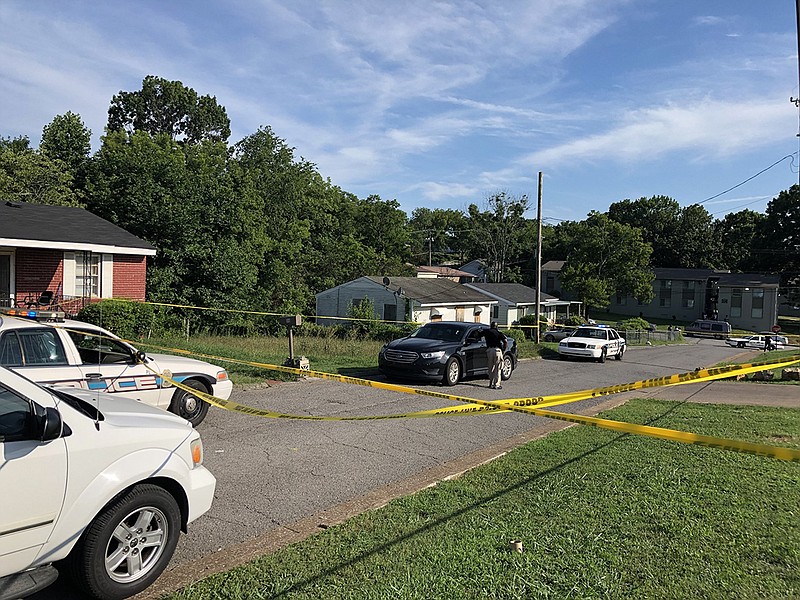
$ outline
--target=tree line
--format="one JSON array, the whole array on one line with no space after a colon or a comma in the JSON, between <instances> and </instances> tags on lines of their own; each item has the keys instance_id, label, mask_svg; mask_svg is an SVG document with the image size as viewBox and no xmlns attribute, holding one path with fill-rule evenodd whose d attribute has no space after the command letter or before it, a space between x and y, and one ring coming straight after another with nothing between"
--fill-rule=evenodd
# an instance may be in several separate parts
<instances>
[{"instance_id":1,"label":"tree line","mask_svg":"<svg viewBox=\"0 0 800 600\"><path fill-rule=\"evenodd\" d=\"M147 265L147 299L156 302L313 315L316 293L363 275L413 276L415 265L460 264L481 258L490 281L534 284L538 225L529 217L530 199L499 191L460 210L417 208L408 216L395 200L385 200L376 195L360 198L336 186L266 125L234 144L226 110L211 96L202 96L179 82L148 75L139 91L120 92L111 99L107 123L99 150L91 153L91 133L78 115L68 111L43 127L39 148L32 148L26 135L0 139L0 195L5 200L83 207L151 243L159 250ZM545 222L542 231L542 260L565 260L561 284L592 308L604 308L614 294L629 294L648 302L652 297L652 267L708 268L783 273L786 290L798 300L796 277L800 269L800 189L796 184L770 201L764 214L747 209L716 219L700 203L685 207L665 195L614 202L605 213L591 212L584 221ZM246 316L225 312L206 315L210 326L246 320Z\"/></svg>"}]
</instances>

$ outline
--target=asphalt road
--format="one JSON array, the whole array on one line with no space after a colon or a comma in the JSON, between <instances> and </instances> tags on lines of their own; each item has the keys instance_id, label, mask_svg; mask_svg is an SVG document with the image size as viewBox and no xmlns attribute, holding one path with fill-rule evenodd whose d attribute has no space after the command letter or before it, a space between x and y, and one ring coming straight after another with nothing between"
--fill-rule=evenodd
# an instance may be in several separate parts
<instances>
[{"instance_id":1,"label":"asphalt road","mask_svg":"<svg viewBox=\"0 0 800 600\"><path fill-rule=\"evenodd\" d=\"M334 422L265 419L212 408L200 430L204 440L205 464L218 479L213 509L190 526L189 534L183 536L167 572L140 598L152 597L297 540L360 511L375 507L399 495L410 493L494 457L515 446L564 426L563 422L517 413L425 419ZM604 364L580 361L523 360L501 391L489 390L486 379L467 380L452 388L430 385L424 388L478 399L539 396L624 383L706 367L743 352L715 340L693 339L683 346L629 347L623 361L610 360ZM427 409L456 403L426 397L309 378L297 382L234 390L233 401L286 413L335 416L395 414ZM65 581L60 580L32 600L80 600ZM592 413L608 404L612 397L582 401L557 408L564 412Z\"/></svg>"}]
</instances>

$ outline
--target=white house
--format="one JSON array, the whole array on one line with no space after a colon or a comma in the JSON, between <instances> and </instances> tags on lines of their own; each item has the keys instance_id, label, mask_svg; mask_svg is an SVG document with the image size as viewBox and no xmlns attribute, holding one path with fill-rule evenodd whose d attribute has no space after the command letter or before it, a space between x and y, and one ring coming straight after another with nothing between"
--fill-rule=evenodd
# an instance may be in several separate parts
<instances>
[{"instance_id":1,"label":"white house","mask_svg":"<svg viewBox=\"0 0 800 600\"><path fill-rule=\"evenodd\" d=\"M536 310L536 289L517 283L466 283L465 286L470 287L485 294L498 302L492 308L491 321L497 321L501 327L509 327L526 315L534 315ZM539 300L540 304L539 308L540 314L546 317L550 323L555 323L558 318L565 318L573 314L580 314L580 302L564 300L542 292Z\"/></svg>"},{"instance_id":2,"label":"white house","mask_svg":"<svg viewBox=\"0 0 800 600\"><path fill-rule=\"evenodd\" d=\"M490 323L490 312L497 301L483 293L445 278L391 277L364 276L316 294L316 314L318 324L332 325L347 319L350 308L368 298L373 303L376 318L385 321L406 321L420 323L439 320Z\"/></svg>"}]
</instances>

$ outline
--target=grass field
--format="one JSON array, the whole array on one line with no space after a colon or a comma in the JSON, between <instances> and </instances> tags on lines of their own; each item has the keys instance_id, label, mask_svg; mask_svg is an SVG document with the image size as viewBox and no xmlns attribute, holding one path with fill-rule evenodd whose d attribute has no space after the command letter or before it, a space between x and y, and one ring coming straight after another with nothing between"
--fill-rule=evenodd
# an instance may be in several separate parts
<instances>
[{"instance_id":1,"label":"grass field","mask_svg":"<svg viewBox=\"0 0 800 600\"><path fill-rule=\"evenodd\" d=\"M174 599L431 599L606 598L800 599L800 464L576 426L526 445L459 478L390 503L232 571L208 578L170 597ZM602 415L614 419L769 444L800 447L800 411L781 409L636 400ZM521 540L523 553L509 550L510 540Z\"/></svg>"}]
</instances>

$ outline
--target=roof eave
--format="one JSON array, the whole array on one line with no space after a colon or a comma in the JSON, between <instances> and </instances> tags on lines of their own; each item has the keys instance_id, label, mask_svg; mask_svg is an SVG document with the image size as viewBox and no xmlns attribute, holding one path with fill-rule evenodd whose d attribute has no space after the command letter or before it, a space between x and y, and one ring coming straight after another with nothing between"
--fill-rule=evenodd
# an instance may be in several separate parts
<instances>
[{"instance_id":1,"label":"roof eave","mask_svg":"<svg viewBox=\"0 0 800 600\"><path fill-rule=\"evenodd\" d=\"M153 256L157 253L156 249L109 245L54 241L30 240L26 239L0 238L0 246L40 249L70 251L88 251L98 253L117 254L124 255Z\"/></svg>"}]
</instances>

